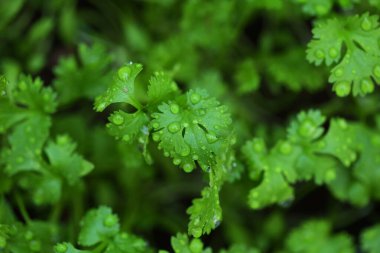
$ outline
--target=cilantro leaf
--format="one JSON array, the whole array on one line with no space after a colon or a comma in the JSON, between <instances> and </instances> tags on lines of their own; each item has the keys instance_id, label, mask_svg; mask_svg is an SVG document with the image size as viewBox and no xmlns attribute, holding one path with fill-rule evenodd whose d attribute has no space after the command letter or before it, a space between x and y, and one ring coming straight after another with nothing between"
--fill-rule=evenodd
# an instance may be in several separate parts
<instances>
[{"instance_id":1,"label":"cilantro leaf","mask_svg":"<svg viewBox=\"0 0 380 253\"><path fill-rule=\"evenodd\" d=\"M56 142L51 141L46 145L45 151L50 162L53 171L60 175L60 177L66 178L70 185L75 183L83 176L87 174L92 170L94 166L89 162L84 159L79 155L74 152L76 145L67 135L57 136Z\"/></svg>"},{"instance_id":2,"label":"cilantro leaf","mask_svg":"<svg viewBox=\"0 0 380 253\"><path fill-rule=\"evenodd\" d=\"M222 217L222 212L219 201L219 193L217 187L207 187L202 190L202 197L198 199L193 200L192 206L188 208L187 213L190 214L190 222L188 228L190 234L197 238L204 234L208 234L220 224Z\"/></svg>"},{"instance_id":3,"label":"cilantro leaf","mask_svg":"<svg viewBox=\"0 0 380 253\"><path fill-rule=\"evenodd\" d=\"M29 76L21 76L19 80L17 88L13 92L14 99L18 102L17 103L27 107L28 110L40 112L49 114L55 112L57 106L56 99L56 95L50 87L43 87L43 83L42 83L41 79L37 78L34 80Z\"/></svg>"},{"instance_id":4,"label":"cilantro leaf","mask_svg":"<svg viewBox=\"0 0 380 253\"><path fill-rule=\"evenodd\" d=\"M163 72L155 72L153 76L150 78L147 92L148 100L150 106L157 106L157 103L158 104L173 98L174 96L179 94L179 90L177 85L172 79L169 75Z\"/></svg>"},{"instance_id":5,"label":"cilantro leaf","mask_svg":"<svg viewBox=\"0 0 380 253\"><path fill-rule=\"evenodd\" d=\"M117 73L114 77L112 82L105 93L97 97L95 101L95 110L99 112L103 111L106 107L113 103L117 103L121 102L129 104L133 106L138 109L142 107L140 103L137 98L135 91L135 84L134 84L136 76L140 73L142 69L142 64L137 64L131 63L120 68Z\"/></svg>"},{"instance_id":6,"label":"cilantro leaf","mask_svg":"<svg viewBox=\"0 0 380 253\"><path fill-rule=\"evenodd\" d=\"M331 71L329 82L333 83L333 89L339 97L348 96L352 92L354 96L360 95L362 96L368 93L372 93L374 89L374 85L373 80L380 84L380 65L378 64L380 55L380 47L378 43L380 36L380 32L378 16L372 15L366 13L361 16L357 15L346 18L335 18L319 23L313 30L314 39L308 44L307 55L309 62L319 65L324 61L329 66L335 62L337 64ZM347 48L343 54L343 47Z\"/></svg>"},{"instance_id":7,"label":"cilantro leaf","mask_svg":"<svg viewBox=\"0 0 380 253\"><path fill-rule=\"evenodd\" d=\"M291 232L289 236L286 240L286 246L287 252L292 253L315 253L319 252L330 253L338 252L353 253L355 252L353 243L352 239L349 235L342 233L334 235L331 232L331 226L328 222L320 220L314 220L303 223L300 227L295 229Z\"/></svg>"},{"instance_id":8,"label":"cilantro leaf","mask_svg":"<svg viewBox=\"0 0 380 253\"><path fill-rule=\"evenodd\" d=\"M91 251L83 250L79 250L74 247L71 243L59 243L54 246L54 253L91 253Z\"/></svg>"},{"instance_id":9,"label":"cilantro leaf","mask_svg":"<svg viewBox=\"0 0 380 253\"><path fill-rule=\"evenodd\" d=\"M361 245L364 252L373 253L379 252L380 250L380 225L375 225L363 231L361 235Z\"/></svg>"},{"instance_id":10,"label":"cilantro leaf","mask_svg":"<svg viewBox=\"0 0 380 253\"><path fill-rule=\"evenodd\" d=\"M109 118L110 123L106 124L109 131L110 135L114 136L118 139L121 139L126 142L130 143L134 142L139 135L144 133L144 129L148 124L148 118L146 114L142 111L138 111L134 113L127 113L120 110L113 113Z\"/></svg>"},{"instance_id":11,"label":"cilantro leaf","mask_svg":"<svg viewBox=\"0 0 380 253\"><path fill-rule=\"evenodd\" d=\"M104 240L107 240L112 237L116 235L119 231L119 221L118 216L112 213L112 211L109 207L101 206L100 208L89 210L81 222L81 227L79 235L78 243L83 246L92 246Z\"/></svg>"},{"instance_id":12,"label":"cilantro leaf","mask_svg":"<svg viewBox=\"0 0 380 253\"><path fill-rule=\"evenodd\" d=\"M91 46L88 46L84 44L80 44L78 50L78 60L73 56L65 58L61 58L58 64L54 69L56 77L53 84L59 94L59 100L60 104L68 104L82 98L92 99L103 92L107 86L108 82L112 81L109 70L110 68L111 58L102 44L97 43Z\"/></svg>"},{"instance_id":13,"label":"cilantro leaf","mask_svg":"<svg viewBox=\"0 0 380 253\"><path fill-rule=\"evenodd\" d=\"M113 240L109 245L104 252L107 253L144 253L151 252L148 247L148 244L142 239L136 236L129 234L125 233L121 233L121 234L116 235Z\"/></svg>"},{"instance_id":14,"label":"cilantro leaf","mask_svg":"<svg viewBox=\"0 0 380 253\"><path fill-rule=\"evenodd\" d=\"M203 242L199 239L193 239L190 241L187 235L178 233L174 238L174 235L171 239L171 244L173 249L175 253L210 253L213 251L209 248L204 249ZM165 251L160 251L160 253L163 252L167 252Z\"/></svg>"},{"instance_id":15,"label":"cilantro leaf","mask_svg":"<svg viewBox=\"0 0 380 253\"><path fill-rule=\"evenodd\" d=\"M153 140L159 141L159 148L164 150L164 153L173 158L173 163L180 166L187 172L192 171L195 166L194 160L198 162L205 171L209 165L210 166L214 164L215 157L225 153L225 148L229 145L228 141L228 128L231 122L230 116L225 107L220 105L218 101L211 97L203 90L190 90L188 93L179 97L174 101L161 104L158 108L160 112L152 115L154 119L151 123L155 131L153 134Z\"/></svg>"},{"instance_id":16,"label":"cilantro leaf","mask_svg":"<svg viewBox=\"0 0 380 253\"><path fill-rule=\"evenodd\" d=\"M13 133L9 137L10 148L4 150L2 158L7 164L5 169L8 174L13 175L22 171L42 171L42 160L41 155L43 146L48 137L51 121L49 117L38 114L27 119L15 127Z\"/></svg>"}]
</instances>

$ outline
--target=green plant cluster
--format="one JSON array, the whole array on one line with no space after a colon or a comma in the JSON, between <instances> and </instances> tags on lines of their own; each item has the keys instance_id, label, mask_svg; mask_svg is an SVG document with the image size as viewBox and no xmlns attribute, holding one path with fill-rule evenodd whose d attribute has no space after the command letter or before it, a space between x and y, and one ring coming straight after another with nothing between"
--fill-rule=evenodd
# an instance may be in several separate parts
<instances>
[{"instance_id":1,"label":"green plant cluster","mask_svg":"<svg viewBox=\"0 0 380 253\"><path fill-rule=\"evenodd\" d=\"M377 87L380 83L380 0L280 0L266 1L244 0L146 0L142 1L60 0L3 0L0 6L0 253L169 253L266 253L376 253L380 252L380 95Z\"/></svg>"}]
</instances>

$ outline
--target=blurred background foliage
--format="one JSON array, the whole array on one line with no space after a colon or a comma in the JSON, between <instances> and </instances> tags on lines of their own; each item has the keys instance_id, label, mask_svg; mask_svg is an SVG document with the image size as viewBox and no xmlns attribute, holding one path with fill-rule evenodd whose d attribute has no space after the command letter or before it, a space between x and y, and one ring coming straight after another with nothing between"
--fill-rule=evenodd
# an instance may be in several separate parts
<instances>
[{"instance_id":1,"label":"blurred background foliage","mask_svg":"<svg viewBox=\"0 0 380 253\"><path fill-rule=\"evenodd\" d=\"M266 1L244 0L239 1L217 0L204 1L198 0L114 0L110 1L92 0L1 0L0 5L0 70L12 84L17 81L21 72L41 77L45 86L52 86L58 93L58 110L53 116L52 136L67 134L77 143L77 151L96 166L94 170L79 187L80 194L65 195L61 222L68 225L62 239L75 241L77 226L85 211L99 205L110 205L120 217L122 228L141 236L157 248L169 248L170 236L187 229L186 209L205 184L202 173L184 174L158 152L153 154L154 165L147 165L138 146L118 142L108 135L104 126L107 114L95 114L92 108L94 98L105 90L116 68L129 61L143 63L144 71L137 81L143 98L149 76L155 71L165 70L184 89L202 87L231 109L234 127L237 135L237 150L249 138L256 136L263 137L270 146L287 134L285 128L292 117L301 110L318 107L327 117L342 116L351 120L358 120L374 128L379 121L379 94L374 94L363 97L336 98L327 82L327 69L308 64L305 57L305 48L311 37L311 26L316 19L359 13L367 10L376 14L380 5L379 1L326 0L322 1L280 0ZM297 240L297 233L292 234L285 244L284 236L307 219L320 218L324 220L307 223L302 229L316 231L327 236L331 225L335 232L345 231L358 239L361 230L379 219L379 204L373 203L359 209L333 198L325 187L317 187L308 181L296 184L296 200L256 211L248 209L247 195L253 184L247 178L247 173L243 171L239 181L225 186L221 194L224 217L220 227L203 241L218 249L236 243L251 245L268 252L284 247L291 247ZM7 180L5 176L0 179L0 191L12 206L16 206L11 185L17 184L16 179ZM42 220L50 210L48 205L34 205L25 198L31 217Z\"/></svg>"}]
</instances>

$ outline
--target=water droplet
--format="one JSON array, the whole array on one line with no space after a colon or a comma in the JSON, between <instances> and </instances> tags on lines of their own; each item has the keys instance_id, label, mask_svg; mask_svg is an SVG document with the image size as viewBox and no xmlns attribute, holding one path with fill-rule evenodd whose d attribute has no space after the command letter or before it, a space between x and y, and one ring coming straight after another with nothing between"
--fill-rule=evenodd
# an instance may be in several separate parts
<instances>
[{"instance_id":1,"label":"water droplet","mask_svg":"<svg viewBox=\"0 0 380 253\"><path fill-rule=\"evenodd\" d=\"M102 103L98 104L96 109L99 111L103 111L106 107L107 106L106 103Z\"/></svg>"},{"instance_id":2,"label":"water droplet","mask_svg":"<svg viewBox=\"0 0 380 253\"><path fill-rule=\"evenodd\" d=\"M193 161L194 160L198 160L199 156L198 158L198 154L197 156L196 154L192 156Z\"/></svg>"},{"instance_id":3,"label":"water droplet","mask_svg":"<svg viewBox=\"0 0 380 253\"><path fill-rule=\"evenodd\" d=\"M342 68L338 68L334 71L334 75L337 77L342 77L343 75L343 69Z\"/></svg>"},{"instance_id":4,"label":"water droplet","mask_svg":"<svg viewBox=\"0 0 380 253\"><path fill-rule=\"evenodd\" d=\"M159 133L156 132L152 134L152 139L156 142L158 142L161 138Z\"/></svg>"},{"instance_id":5,"label":"water droplet","mask_svg":"<svg viewBox=\"0 0 380 253\"><path fill-rule=\"evenodd\" d=\"M152 125L152 126L154 129L158 129L160 126L161 125L157 122L154 122Z\"/></svg>"},{"instance_id":6,"label":"water droplet","mask_svg":"<svg viewBox=\"0 0 380 253\"><path fill-rule=\"evenodd\" d=\"M336 58L338 55L338 50L335 48L330 48L329 51L329 56L333 58Z\"/></svg>"},{"instance_id":7,"label":"water droplet","mask_svg":"<svg viewBox=\"0 0 380 253\"><path fill-rule=\"evenodd\" d=\"M315 57L319 59L323 59L325 56L324 52L320 49L316 50L314 53Z\"/></svg>"},{"instance_id":8,"label":"water droplet","mask_svg":"<svg viewBox=\"0 0 380 253\"><path fill-rule=\"evenodd\" d=\"M127 135L124 135L122 139L124 139L122 140L128 142L132 139L131 138L129 134L125 134Z\"/></svg>"},{"instance_id":9,"label":"water droplet","mask_svg":"<svg viewBox=\"0 0 380 253\"><path fill-rule=\"evenodd\" d=\"M374 90L374 85L371 80L366 78L367 79L363 79L360 84L360 87L363 93L372 93Z\"/></svg>"},{"instance_id":10,"label":"water droplet","mask_svg":"<svg viewBox=\"0 0 380 253\"><path fill-rule=\"evenodd\" d=\"M342 97L344 97L350 94L351 88L351 84L349 82L345 81L341 81L341 82L336 83L334 89L335 87L335 89L337 96Z\"/></svg>"},{"instance_id":11,"label":"water droplet","mask_svg":"<svg viewBox=\"0 0 380 253\"><path fill-rule=\"evenodd\" d=\"M200 102L201 98L201 96L197 93L192 93L190 97L190 100L192 104L196 104Z\"/></svg>"},{"instance_id":12,"label":"water droplet","mask_svg":"<svg viewBox=\"0 0 380 253\"><path fill-rule=\"evenodd\" d=\"M112 122L116 125L122 125L124 123L124 119L123 116L122 116L119 114L114 114L111 119Z\"/></svg>"},{"instance_id":13,"label":"water droplet","mask_svg":"<svg viewBox=\"0 0 380 253\"><path fill-rule=\"evenodd\" d=\"M55 247L55 251L58 253L64 253L66 252L68 248L65 244L61 243L57 244Z\"/></svg>"},{"instance_id":14,"label":"water droplet","mask_svg":"<svg viewBox=\"0 0 380 253\"><path fill-rule=\"evenodd\" d=\"M110 215L107 215L105 219L103 221L104 226L108 227L112 227L116 225L118 222L118 218L117 216L113 214L108 214Z\"/></svg>"},{"instance_id":15,"label":"water droplet","mask_svg":"<svg viewBox=\"0 0 380 253\"><path fill-rule=\"evenodd\" d=\"M309 119L305 119L301 124L300 129L299 127L299 132L302 137L312 137L312 136L316 129L314 122Z\"/></svg>"},{"instance_id":16,"label":"water droplet","mask_svg":"<svg viewBox=\"0 0 380 253\"><path fill-rule=\"evenodd\" d=\"M219 218L219 216L218 218L215 214L213 217L214 228L216 228L220 225L221 221Z\"/></svg>"},{"instance_id":17,"label":"water droplet","mask_svg":"<svg viewBox=\"0 0 380 253\"><path fill-rule=\"evenodd\" d=\"M165 157L169 157L170 153L169 155L169 152L165 151L164 154Z\"/></svg>"},{"instance_id":18,"label":"water droplet","mask_svg":"<svg viewBox=\"0 0 380 253\"><path fill-rule=\"evenodd\" d=\"M205 115L206 114L206 110L202 109L201 109L198 111L201 116Z\"/></svg>"},{"instance_id":19,"label":"water droplet","mask_svg":"<svg viewBox=\"0 0 380 253\"><path fill-rule=\"evenodd\" d=\"M177 122L173 122L169 124L168 127L169 132L174 133L172 134L176 133L181 129L180 125L181 124Z\"/></svg>"},{"instance_id":20,"label":"water droplet","mask_svg":"<svg viewBox=\"0 0 380 253\"><path fill-rule=\"evenodd\" d=\"M206 150L206 146L202 145L204 146L201 146L202 151L203 150Z\"/></svg>"},{"instance_id":21,"label":"water droplet","mask_svg":"<svg viewBox=\"0 0 380 253\"><path fill-rule=\"evenodd\" d=\"M375 77L380 78L380 65L375 65L374 70L373 68L373 73Z\"/></svg>"},{"instance_id":22,"label":"water droplet","mask_svg":"<svg viewBox=\"0 0 380 253\"><path fill-rule=\"evenodd\" d=\"M180 110L179 105L175 103L174 103L170 105L170 109L173 114L178 114Z\"/></svg>"},{"instance_id":23,"label":"water droplet","mask_svg":"<svg viewBox=\"0 0 380 253\"><path fill-rule=\"evenodd\" d=\"M185 164L184 164L183 168L186 173L190 173L194 168L193 165L192 165L188 163L187 163Z\"/></svg>"},{"instance_id":24,"label":"water droplet","mask_svg":"<svg viewBox=\"0 0 380 253\"><path fill-rule=\"evenodd\" d=\"M283 142L280 147L280 151L282 154L287 155L291 153L292 151L292 145L288 142Z\"/></svg>"},{"instance_id":25,"label":"water droplet","mask_svg":"<svg viewBox=\"0 0 380 253\"><path fill-rule=\"evenodd\" d=\"M200 228L194 228L191 230L191 234L196 238L199 238L202 234L202 229Z\"/></svg>"},{"instance_id":26,"label":"water droplet","mask_svg":"<svg viewBox=\"0 0 380 253\"><path fill-rule=\"evenodd\" d=\"M179 165L181 163L181 159L177 158L176 157L173 161L174 166L175 165Z\"/></svg>"},{"instance_id":27,"label":"water droplet","mask_svg":"<svg viewBox=\"0 0 380 253\"><path fill-rule=\"evenodd\" d=\"M214 134L211 132L207 134L206 135L207 142L211 144L216 142L217 140L218 142L218 137Z\"/></svg>"},{"instance_id":28,"label":"water droplet","mask_svg":"<svg viewBox=\"0 0 380 253\"><path fill-rule=\"evenodd\" d=\"M199 121L195 119L191 122L196 125L197 123L198 125Z\"/></svg>"},{"instance_id":29,"label":"water droplet","mask_svg":"<svg viewBox=\"0 0 380 253\"><path fill-rule=\"evenodd\" d=\"M184 157L188 156L190 154L191 150L189 146L187 145L183 145L180 155Z\"/></svg>"},{"instance_id":30,"label":"water droplet","mask_svg":"<svg viewBox=\"0 0 380 253\"><path fill-rule=\"evenodd\" d=\"M367 31L371 30L372 26L372 25L371 21L367 18L369 17L365 17L362 22L361 24L361 28L365 31Z\"/></svg>"},{"instance_id":31,"label":"water droplet","mask_svg":"<svg viewBox=\"0 0 380 253\"><path fill-rule=\"evenodd\" d=\"M125 80L128 79L128 78L131 73L131 67L129 66L123 66L125 67L121 67L118 71L118 76L121 80Z\"/></svg>"}]
</instances>

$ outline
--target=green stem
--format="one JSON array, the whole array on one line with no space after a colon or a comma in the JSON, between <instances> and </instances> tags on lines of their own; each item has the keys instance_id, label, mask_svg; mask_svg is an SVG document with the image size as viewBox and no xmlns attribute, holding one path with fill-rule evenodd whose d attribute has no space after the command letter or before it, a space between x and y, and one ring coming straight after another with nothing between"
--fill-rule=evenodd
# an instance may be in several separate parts
<instances>
[{"instance_id":1,"label":"green stem","mask_svg":"<svg viewBox=\"0 0 380 253\"><path fill-rule=\"evenodd\" d=\"M95 253L100 253L107 247L109 242L107 241L105 241L103 242L96 247L92 252Z\"/></svg>"},{"instance_id":2,"label":"green stem","mask_svg":"<svg viewBox=\"0 0 380 253\"><path fill-rule=\"evenodd\" d=\"M16 201L20 212L23 218L27 224L31 223L31 219L26 209L24 202L18 193L16 193L15 196Z\"/></svg>"},{"instance_id":3,"label":"green stem","mask_svg":"<svg viewBox=\"0 0 380 253\"><path fill-rule=\"evenodd\" d=\"M62 209L62 204L63 203L59 202L54 206L54 208L51 213L49 218L50 222L57 223L58 220L60 216Z\"/></svg>"}]
</instances>

